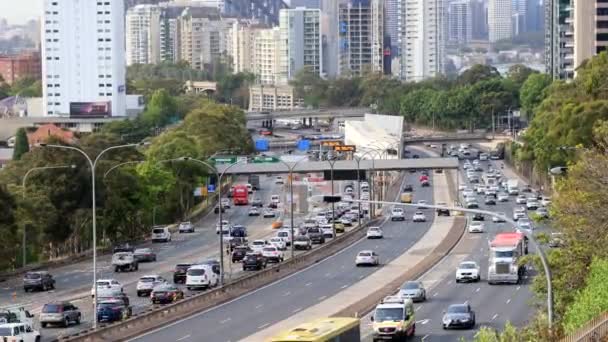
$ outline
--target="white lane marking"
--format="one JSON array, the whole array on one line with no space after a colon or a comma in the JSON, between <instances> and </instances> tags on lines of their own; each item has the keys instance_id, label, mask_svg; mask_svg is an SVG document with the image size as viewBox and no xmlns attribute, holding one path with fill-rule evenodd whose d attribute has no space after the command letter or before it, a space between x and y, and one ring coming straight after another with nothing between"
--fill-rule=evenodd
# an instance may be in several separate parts
<instances>
[{"instance_id":1,"label":"white lane marking","mask_svg":"<svg viewBox=\"0 0 608 342\"><path fill-rule=\"evenodd\" d=\"M464 302L465 305L468 304L468 300Z\"/></svg>"},{"instance_id":2,"label":"white lane marking","mask_svg":"<svg viewBox=\"0 0 608 342\"><path fill-rule=\"evenodd\" d=\"M429 336L428 334L426 335L423 337L422 337L421 341L425 341Z\"/></svg>"},{"instance_id":3,"label":"white lane marking","mask_svg":"<svg viewBox=\"0 0 608 342\"><path fill-rule=\"evenodd\" d=\"M266 323L258 327L258 330L262 330L263 329L270 325L270 323Z\"/></svg>"},{"instance_id":4,"label":"white lane marking","mask_svg":"<svg viewBox=\"0 0 608 342\"><path fill-rule=\"evenodd\" d=\"M494 321L498 316L498 314L494 314L494 315L491 320Z\"/></svg>"},{"instance_id":5,"label":"white lane marking","mask_svg":"<svg viewBox=\"0 0 608 342\"><path fill-rule=\"evenodd\" d=\"M509 304L511 301L511 299L508 299L506 302L506 304Z\"/></svg>"},{"instance_id":6,"label":"white lane marking","mask_svg":"<svg viewBox=\"0 0 608 342\"><path fill-rule=\"evenodd\" d=\"M516 291L520 290L521 286L517 286L516 290L518 290Z\"/></svg>"},{"instance_id":7,"label":"white lane marking","mask_svg":"<svg viewBox=\"0 0 608 342\"><path fill-rule=\"evenodd\" d=\"M475 291L475 292L479 292L480 291L480 287L478 287Z\"/></svg>"},{"instance_id":8,"label":"white lane marking","mask_svg":"<svg viewBox=\"0 0 608 342\"><path fill-rule=\"evenodd\" d=\"M311 283L313 282L308 282L310 283L306 283L305 286L307 286L307 287L313 284Z\"/></svg>"},{"instance_id":9,"label":"white lane marking","mask_svg":"<svg viewBox=\"0 0 608 342\"><path fill-rule=\"evenodd\" d=\"M436 291L433 295L433 297L436 297L438 294Z\"/></svg>"},{"instance_id":10,"label":"white lane marking","mask_svg":"<svg viewBox=\"0 0 608 342\"><path fill-rule=\"evenodd\" d=\"M342 286L341 289L344 289L348 287L350 285L346 284Z\"/></svg>"},{"instance_id":11,"label":"white lane marking","mask_svg":"<svg viewBox=\"0 0 608 342\"><path fill-rule=\"evenodd\" d=\"M177 341L181 341L187 339L191 337L190 333L189 335L186 335L176 340Z\"/></svg>"},{"instance_id":12,"label":"white lane marking","mask_svg":"<svg viewBox=\"0 0 608 342\"><path fill-rule=\"evenodd\" d=\"M302 310L304 308L301 307L299 308L298 308L292 311L292 313L296 313Z\"/></svg>"},{"instance_id":13,"label":"white lane marking","mask_svg":"<svg viewBox=\"0 0 608 342\"><path fill-rule=\"evenodd\" d=\"M288 296L292 293L289 291L287 291L287 292L282 295L284 296Z\"/></svg>"},{"instance_id":14,"label":"white lane marking","mask_svg":"<svg viewBox=\"0 0 608 342\"><path fill-rule=\"evenodd\" d=\"M260 304L256 306L255 309L259 309L263 307L263 304Z\"/></svg>"},{"instance_id":15,"label":"white lane marking","mask_svg":"<svg viewBox=\"0 0 608 342\"><path fill-rule=\"evenodd\" d=\"M317 299L320 301L322 301L328 297L326 296L322 296Z\"/></svg>"},{"instance_id":16,"label":"white lane marking","mask_svg":"<svg viewBox=\"0 0 608 342\"><path fill-rule=\"evenodd\" d=\"M427 319L423 319L423 320L416 321L416 324L420 324L424 325L428 323L431 320Z\"/></svg>"},{"instance_id":17,"label":"white lane marking","mask_svg":"<svg viewBox=\"0 0 608 342\"><path fill-rule=\"evenodd\" d=\"M219 324L224 324L232 320L230 319L232 318L228 318L219 322L221 323Z\"/></svg>"},{"instance_id":18,"label":"white lane marking","mask_svg":"<svg viewBox=\"0 0 608 342\"><path fill-rule=\"evenodd\" d=\"M416 312L420 310L423 306L424 305L422 305L418 306L415 310Z\"/></svg>"}]
</instances>

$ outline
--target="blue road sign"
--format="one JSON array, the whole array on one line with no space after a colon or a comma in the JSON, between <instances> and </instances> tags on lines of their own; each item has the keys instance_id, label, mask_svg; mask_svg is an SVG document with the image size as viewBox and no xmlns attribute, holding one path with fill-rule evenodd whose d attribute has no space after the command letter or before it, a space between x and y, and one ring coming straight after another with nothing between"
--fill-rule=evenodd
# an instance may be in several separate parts
<instances>
[{"instance_id":1,"label":"blue road sign","mask_svg":"<svg viewBox=\"0 0 608 342\"><path fill-rule=\"evenodd\" d=\"M213 184L208 184L207 187L208 193L215 193L215 185Z\"/></svg>"}]
</instances>

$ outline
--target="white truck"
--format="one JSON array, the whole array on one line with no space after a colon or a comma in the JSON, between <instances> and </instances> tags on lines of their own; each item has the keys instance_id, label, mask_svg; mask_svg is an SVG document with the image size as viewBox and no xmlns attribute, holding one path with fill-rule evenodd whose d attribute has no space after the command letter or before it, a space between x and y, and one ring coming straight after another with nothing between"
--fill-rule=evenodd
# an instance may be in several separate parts
<instances>
[{"instance_id":1,"label":"white truck","mask_svg":"<svg viewBox=\"0 0 608 342\"><path fill-rule=\"evenodd\" d=\"M39 342L41 338L40 333L33 328L33 315L22 307L15 309L0 309L0 341L21 342Z\"/></svg>"},{"instance_id":2,"label":"white truck","mask_svg":"<svg viewBox=\"0 0 608 342\"><path fill-rule=\"evenodd\" d=\"M519 194L519 190L518 183L519 183L517 179L509 179L507 182L507 190L509 194L509 195L513 195L515 196Z\"/></svg>"},{"instance_id":3,"label":"white truck","mask_svg":"<svg viewBox=\"0 0 608 342\"><path fill-rule=\"evenodd\" d=\"M507 233L498 233L490 243L490 251L487 280L490 285L501 283L519 283L525 271L525 267L517 264L519 260L523 255L528 254L527 238L523 233L517 232L511 232Z\"/></svg>"}]
</instances>

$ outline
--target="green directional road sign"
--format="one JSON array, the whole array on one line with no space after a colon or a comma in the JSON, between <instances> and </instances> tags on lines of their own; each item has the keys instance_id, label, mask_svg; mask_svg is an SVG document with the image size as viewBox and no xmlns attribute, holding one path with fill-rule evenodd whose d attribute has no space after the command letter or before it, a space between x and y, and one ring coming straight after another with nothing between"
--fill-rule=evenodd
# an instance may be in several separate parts
<instances>
[{"instance_id":1,"label":"green directional road sign","mask_svg":"<svg viewBox=\"0 0 608 342\"><path fill-rule=\"evenodd\" d=\"M274 163L279 162L279 159L275 157L271 157L265 156L267 157L258 156L260 157L255 157L253 160L254 163Z\"/></svg>"},{"instance_id":2,"label":"green directional road sign","mask_svg":"<svg viewBox=\"0 0 608 342\"><path fill-rule=\"evenodd\" d=\"M209 158L213 161L213 163L217 165L224 164L232 164L236 163L237 159L237 157L235 156L217 156Z\"/></svg>"}]
</instances>

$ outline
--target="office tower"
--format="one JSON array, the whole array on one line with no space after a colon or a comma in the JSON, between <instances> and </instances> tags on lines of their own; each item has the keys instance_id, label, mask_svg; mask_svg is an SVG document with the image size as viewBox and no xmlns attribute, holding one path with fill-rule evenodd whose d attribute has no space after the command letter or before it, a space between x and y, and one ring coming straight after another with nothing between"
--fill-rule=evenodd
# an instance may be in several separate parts
<instances>
[{"instance_id":1,"label":"office tower","mask_svg":"<svg viewBox=\"0 0 608 342\"><path fill-rule=\"evenodd\" d=\"M512 38L512 0L489 0L488 9L488 19L489 37L489 41L493 43L503 39L508 39Z\"/></svg>"},{"instance_id":2,"label":"office tower","mask_svg":"<svg viewBox=\"0 0 608 342\"><path fill-rule=\"evenodd\" d=\"M542 0L527 0L528 5L527 6L526 21L526 25L528 32L537 32L543 30L543 19Z\"/></svg>"},{"instance_id":3,"label":"office tower","mask_svg":"<svg viewBox=\"0 0 608 342\"><path fill-rule=\"evenodd\" d=\"M318 9L309 9L300 7L295 9L284 9L280 11L279 25L281 34L281 71L282 83L292 79L298 72L304 68L311 72L321 75L322 69L322 45L320 21L322 12Z\"/></svg>"},{"instance_id":4,"label":"office tower","mask_svg":"<svg viewBox=\"0 0 608 342\"><path fill-rule=\"evenodd\" d=\"M480 0L471 0L470 5L471 3L472 29L472 40L488 40L488 9L487 2Z\"/></svg>"},{"instance_id":5,"label":"office tower","mask_svg":"<svg viewBox=\"0 0 608 342\"><path fill-rule=\"evenodd\" d=\"M436 76L444 72L445 45L447 26L447 11L445 7L445 3L441 0L417 0L413 1L407 1L405 9L405 20L404 25L407 29L404 37L402 47L401 70L401 78L407 81L419 81Z\"/></svg>"},{"instance_id":6,"label":"office tower","mask_svg":"<svg viewBox=\"0 0 608 342\"><path fill-rule=\"evenodd\" d=\"M384 8L382 0L351 0L338 3L339 33L339 63L338 75L360 75L366 72L384 72L383 60L384 48L383 50L384 34Z\"/></svg>"},{"instance_id":7,"label":"office tower","mask_svg":"<svg viewBox=\"0 0 608 342\"><path fill-rule=\"evenodd\" d=\"M405 1L401 0L385 0L385 33L390 39L390 49L392 56L400 56L400 49L403 33L403 18Z\"/></svg>"},{"instance_id":8,"label":"office tower","mask_svg":"<svg viewBox=\"0 0 608 342\"><path fill-rule=\"evenodd\" d=\"M458 0L449 3L448 8L448 39L451 43L461 45L467 44L472 38L472 23L471 0Z\"/></svg>"},{"instance_id":9,"label":"office tower","mask_svg":"<svg viewBox=\"0 0 608 342\"><path fill-rule=\"evenodd\" d=\"M160 15L161 11L159 7L154 5L137 5L127 10L126 19L126 51L127 65L138 64L155 64L160 62Z\"/></svg>"},{"instance_id":10,"label":"office tower","mask_svg":"<svg viewBox=\"0 0 608 342\"><path fill-rule=\"evenodd\" d=\"M574 0L573 9L574 47L574 56L573 65L574 69L578 68L584 61L607 49L608 43L608 2L601 0Z\"/></svg>"},{"instance_id":11,"label":"office tower","mask_svg":"<svg viewBox=\"0 0 608 342\"><path fill-rule=\"evenodd\" d=\"M320 0L321 14L322 49L323 56L322 61L323 68L322 72L325 77L333 78L339 75L339 55L340 51L339 36L339 25L338 2L343 0Z\"/></svg>"},{"instance_id":12,"label":"office tower","mask_svg":"<svg viewBox=\"0 0 608 342\"><path fill-rule=\"evenodd\" d=\"M42 26L42 46L43 104L45 115L69 115L73 117L88 117L121 116L126 115L125 55L124 0L85 1L73 0L52 1L46 0L44 4L44 12Z\"/></svg>"},{"instance_id":13,"label":"office tower","mask_svg":"<svg viewBox=\"0 0 608 342\"><path fill-rule=\"evenodd\" d=\"M257 78L257 83L272 85L278 83L281 69L281 56L280 52L281 44L281 34L279 26L273 28L257 30L253 42L253 71Z\"/></svg>"},{"instance_id":14,"label":"office tower","mask_svg":"<svg viewBox=\"0 0 608 342\"><path fill-rule=\"evenodd\" d=\"M278 24L278 18L280 9L287 8L287 5L281 0L177 0L174 2L189 5L194 5L217 8L224 17L233 17L246 19L250 18L257 19L261 22L270 25L274 25Z\"/></svg>"},{"instance_id":15,"label":"office tower","mask_svg":"<svg viewBox=\"0 0 608 342\"><path fill-rule=\"evenodd\" d=\"M573 77L574 73L574 32L571 14L572 11L571 0L545 0L545 23L544 27L545 33L545 64L546 72L551 75L556 79L569 79Z\"/></svg>"},{"instance_id":16,"label":"office tower","mask_svg":"<svg viewBox=\"0 0 608 342\"><path fill-rule=\"evenodd\" d=\"M320 9L321 4L321 0L289 0L284 2L291 8L304 7L310 9Z\"/></svg>"},{"instance_id":17,"label":"office tower","mask_svg":"<svg viewBox=\"0 0 608 342\"><path fill-rule=\"evenodd\" d=\"M270 28L267 25L258 23L257 21L253 20L242 19L233 23L230 35L231 37L229 54L232 58L232 68L233 72L254 72L255 54L255 40L260 30L266 29Z\"/></svg>"},{"instance_id":18,"label":"office tower","mask_svg":"<svg viewBox=\"0 0 608 342\"><path fill-rule=\"evenodd\" d=\"M528 0L512 0L512 26L513 36L518 35L524 33L528 31L527 24Z\"/></svg>"}]
</instances>

